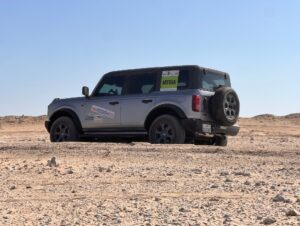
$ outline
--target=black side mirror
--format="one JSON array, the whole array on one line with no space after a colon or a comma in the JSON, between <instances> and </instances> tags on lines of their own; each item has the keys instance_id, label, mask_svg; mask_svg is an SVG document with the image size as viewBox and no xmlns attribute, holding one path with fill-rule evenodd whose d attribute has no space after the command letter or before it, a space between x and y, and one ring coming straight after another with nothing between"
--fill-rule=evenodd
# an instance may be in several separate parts
<instances>
[{"instance_id":1,"label":"black side mirror","mask_svg":"<svg viewBox=\"0 0 300 226\"><path fill-rule=\"evenodd\" d=\"M83 86L82 89L82 96L83 94L86 98L89 97L89 88L85 86Z\"/></svg>"}]
</instances>

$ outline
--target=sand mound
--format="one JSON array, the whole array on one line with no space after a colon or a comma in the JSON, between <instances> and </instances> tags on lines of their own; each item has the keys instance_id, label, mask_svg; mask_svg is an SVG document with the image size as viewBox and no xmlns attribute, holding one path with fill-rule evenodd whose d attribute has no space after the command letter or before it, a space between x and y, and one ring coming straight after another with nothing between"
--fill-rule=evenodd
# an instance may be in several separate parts
<instances>
[{"instance_id":1,"label":"sand mound","mask_svg":"<svg viewBox=\"0 0 300 226\"><path fill-rule=\"evenodd\" d=\"M278 116L276 116L272 114L260 114L262 115L258 115L251 118L256 119L260 119L258 120L265 119L263 120L268 119L266 120L270 119L274 119Z\"/></svg>"},{"instance_id":2,"label":"sand mound","mask_svg":"<svg viewBox=\"0 0 300 226\"><path fill-rule=\"evenodd\" d=\"M265 120L283 119L287 119L300 120L300 113L291 113L293 114L289 114L284 116L276 116L272 114L263 114L252 117L252 119Z\"/></svg>"},{"instance_id":3,"label":"sand mound","mask_svg":"<svg viewBox=\"0 0 300 226\"><path fill-rule=\"evenodd\" d=\"M291 119L299 119L300 121L300 113L295 113L291 114L284 116L284 118Z\"/></svg>"}]
</instances>

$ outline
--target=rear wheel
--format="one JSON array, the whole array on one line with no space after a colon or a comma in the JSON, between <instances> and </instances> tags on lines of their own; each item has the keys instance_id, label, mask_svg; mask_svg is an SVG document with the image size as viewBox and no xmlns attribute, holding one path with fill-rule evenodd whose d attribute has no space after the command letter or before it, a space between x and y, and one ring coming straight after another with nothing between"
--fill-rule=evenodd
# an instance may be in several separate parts
<instances>
[{"instance_id":1,"label":"rear wheel","mask_svg":"<svg viewBox=\"0 0 300 226\"><path fill-rule=\"evenodd\" d=\"M227 136L223 135L215 135L214 138L214 144L217 146L227 146Z\"/></svg>"},{"instance_id":2,"label":"rear wheel","mask_svg":"<svg viewBox=\"0 0 300 226\"><path fill-rule=\"evenodd\" d=\"M79 139L79 134L77 129L73 121L68 117L61 117L57 119L56 119L51 127L50 134L50 138L51 142L63 142L78 141Z\"/></svg>"},{"instance_id":3,"label":"rear wheel","mask_svg":"<svg viewBox=\"0 0 300 226\"><path fill-rule=\"evenodd\" d=\"M150 143L157 144L181 144L185 142L185 136L186 138L185 130L182 126L177 118L171 115L162 115L160 116L154 120L150 127L149 132L149 139Z\"/></svg>"}]
</instances>

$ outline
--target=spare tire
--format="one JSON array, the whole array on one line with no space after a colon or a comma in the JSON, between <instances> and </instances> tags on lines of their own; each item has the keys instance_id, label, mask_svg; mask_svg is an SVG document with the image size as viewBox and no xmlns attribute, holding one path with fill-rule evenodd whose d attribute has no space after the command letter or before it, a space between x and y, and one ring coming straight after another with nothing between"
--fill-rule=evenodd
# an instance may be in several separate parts
<instances>
[{"instance_id":1,"label":"spare tire","mask_svg":"<svg viewBox=\"0 0 300 226\"><path fill-rule=\"evenodd\" d=\"M210 104L210 108L212 116L215 121L221 125L228 126L230 126L236 123L239 117L240 105L239 99L236 93L232 88L228 87L221 87L216 90L215 94L211 99Z\"/></svg>"}]
</instances>

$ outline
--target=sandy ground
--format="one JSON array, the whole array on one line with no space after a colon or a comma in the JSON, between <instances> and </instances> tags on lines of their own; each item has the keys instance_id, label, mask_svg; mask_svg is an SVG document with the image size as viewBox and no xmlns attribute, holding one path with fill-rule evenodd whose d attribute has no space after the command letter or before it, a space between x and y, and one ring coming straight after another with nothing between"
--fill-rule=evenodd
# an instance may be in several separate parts
<instances>
[{"instance_id":1,"label":"sandy ground","mask_svg":"<svg viewBox=\"0 0 300 226\"><path fill-rule=\"evenodd\" d=\"M11 117L0 118L0 194L0 225L259 225L263 224L282 225L300 225L300 115L293 115L286 117L262 116L250 119L241 119L240 124L242 128L239 136L230 138L228 148L188 145L151 145L147 143L118 144L114 143L75 143L51 144L43 125L43 118ZM51 157L56 157L57 166L46 166Z\"/></svg>"}]
</instances>

